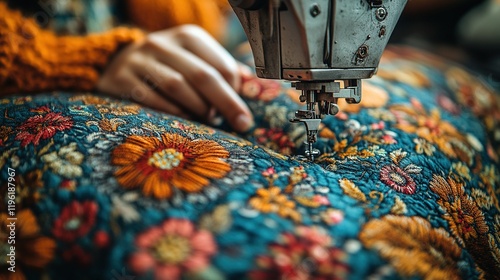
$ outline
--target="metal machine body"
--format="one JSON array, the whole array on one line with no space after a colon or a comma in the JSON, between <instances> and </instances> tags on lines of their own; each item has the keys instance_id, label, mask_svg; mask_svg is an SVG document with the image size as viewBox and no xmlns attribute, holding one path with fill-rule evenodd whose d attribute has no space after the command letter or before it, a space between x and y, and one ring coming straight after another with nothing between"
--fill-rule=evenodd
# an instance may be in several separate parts
<instances>
[{"instance_id":1,"label":"metal machine body","mask_svg":"<svg viewBox=\"0 0 500 280\"><path fill-rule=\"evenodd\" d=\"M306 155L311 161L320 152L312 148L317 139L317 134L321 120L326 115L335 115L339 110L337 103L340 98L345 98L348 103L359 103L361 99L361 79L371 78L376 72L382 54L407 0L228 0L240 21L248 38L254 57L257 76L262 78L290 80L295 88L302 91L300 101L307 103L306 109L297 111L294 118L289 121L304 123L307 131L307 146Z\"/></svg>"}]
</instances>

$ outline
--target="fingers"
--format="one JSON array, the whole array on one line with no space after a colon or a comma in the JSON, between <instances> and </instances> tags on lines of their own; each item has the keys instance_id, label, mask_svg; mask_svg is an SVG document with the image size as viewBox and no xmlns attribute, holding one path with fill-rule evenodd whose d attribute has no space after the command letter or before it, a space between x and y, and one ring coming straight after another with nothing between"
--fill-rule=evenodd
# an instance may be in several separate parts
<instances>
[{"instance_id":1,"label":"fingers","mask_svg":"<svg viewBox=\"0 0 500 280\"><path fill-rule=\"evenodd\" d=\"M184 76L184 77L209 104L213 106L228 120L232 127L240 131L246 131L253 126L253 118L249 109L243 101L217 70L206 62L190 52L179 47L172 47L168 49L160 49L157 57L166 64L171 65Z\"/></svg>"},{"instance_id":2,"label":"fingers","mask_svg":"<svg viewBox=\"0 0 500 280\"><path fill-rule=\"evenodd\" d=\"M206 101L201 98L184 77L184 76L170 67L154 59L149 60L146 67L134 67L136 72L139 77L143 77L142 80L156 91L167 99L173 101L187 111L186 113L191 114L200 118L206 118L209 113L209 107Z\"/></svg>"},{"instance_id":3,"label":"fingers","mask_svg":"<svg viewBox=\"0 0 500 280\"><path fill-rule=\"evenodd\" d=\"M154 109L167 113L185 118L189 118L189 115L185 113L185 111L174 103L166 99L161 95L159 94L140 79L136 76L131 73L127 76L126 83L122 84L123 87L129 89L130 94L125 97Z\"/></svg>"},{"instance_id":4,"label":"fingers","mask_svg":"<svg viewBox=\"0 0 500 280\"><path fill-rule=\"evenodd\" d=\"M239 65L225 49L214 39L199 27L185 26L158 32L148 35L146 40L128 47L117 55L106 69L100 79L98 85L98 89L119 96L132 99L149 107L182 117L195 116L209 122L214 119L218 119L217 112L223 116L236 130L245 131L253 127L253 117L249 109L236 92L240 90L241 84L241 79L252 72ZM126 92L127 96L122 95Z\"/></svg>"},{"instance_id":5,"label":"fingers","mask_svg":"<svg viewBox=\"0 0 500 280\"><path fill-rule=\"evenodd\" d=\"M180 44L186 49L199 57L217 70L232 87L236 90L238 90L241 82L238 71L239 67L235 59L208 33L198 26L192 25L185 25L178 28L176 37Z\"/></svg>"},{"instance_id":6,"label":"fingers","mask_svg":"<svg viewBox=\"0 0 500 280\"><path fill-rule=\"evenodd\" d=\"M246 79L248 79L246 80L253 78L255 74L254 75L250 67L240 62L238 62L238 69L240 84L239 82L238 88L234 89L239 93L241 93L243 83L241 82Z\"/></svg>"}]
</instances>

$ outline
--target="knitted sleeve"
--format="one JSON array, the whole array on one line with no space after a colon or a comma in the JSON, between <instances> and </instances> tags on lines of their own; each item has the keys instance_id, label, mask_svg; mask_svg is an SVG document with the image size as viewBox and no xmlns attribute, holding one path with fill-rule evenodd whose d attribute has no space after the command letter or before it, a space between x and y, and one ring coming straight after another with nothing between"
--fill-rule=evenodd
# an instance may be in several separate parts
<instances>
[{"instance_id":1,"label":"knitted sleeve","mask_svg":"<svg viewBox=\"0 0 500 280\"><path fill-rule=\"evenodd\" d=\"M134 0L127 0L128 13L131 20L137 25L150 31L155 31L168 28L182 24L196 24L202 27L219 40L223 34L226 15L230 8L227 0Z\"/></svg>"},{"instance_id":2,"label":"knitted sleeve","mask_svg":"<svg viewBox=\"0 0 500 280\"><path fill-rule=\"evenodd\" d=\"M120 48L143 37L143 33L137 29L117 28L105 33L76 37L69 36L59 37L49 31L40 29L33 20L24 18L19 12L9 9L4 2L0 2L0 53L0 95L19 92L30 92L54 90L90 90L95 88L99 77L99 72L108 62L113 54Z\"/></svg>"}]
</instances>

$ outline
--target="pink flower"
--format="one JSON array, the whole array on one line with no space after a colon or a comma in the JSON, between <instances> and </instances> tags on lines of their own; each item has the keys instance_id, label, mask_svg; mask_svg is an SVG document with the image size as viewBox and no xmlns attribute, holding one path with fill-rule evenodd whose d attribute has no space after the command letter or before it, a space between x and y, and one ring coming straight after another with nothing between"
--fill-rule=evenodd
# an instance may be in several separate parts
<instances>
[{"instance_id":1,"label":"pink flower","mask_svg":"<svg viewBox=\"0 0 500 280\"><path fill-rule=\"evenodd\" d=\"M265 80L255 77L243 77L241 91L242 96L252 99L260 100L265 101L270 101L276 98L280 94L281 90L281 86L278 82L270 80Z\"/></svg>"},{"instance_id":2,"label":"pink flower","mask_svg":"<svg viewBox=\"0 0 500 280\"><path fill-rule=\"evenodd\" d=\"M371 124L371 129L374 130L384 130L385 128L385 122L381 121L380 122Z\"/></svg>"},{"instance_id":3,"label":"pink flower","mask_svg":"<svg viewBox=\"0 0 500 280\"><path fill-rule=\"evenodd\" d=\"M321 212L321 217L323 221L329 225L334 225L339 223L343 221L344 219L344 214L342 211L333 209L329 209L322 213Z\"/></svg>"},{"instance_id":4,"label":"pink flower","mask_svg":"<svg viewBox=\"0 0 500 280\"><path fill-rule=\"evenodd\" d=\"M383 142L386 144L396 144L397 142L393 136L388 134L384 134L382 137Z\"/></svg>"},{"instance_id":5,"label":"pink flower","mask_svg":"<svg viewBox=\"0 0 500 280\"><path fill-rule=\"evenodd\" d=\"M330 205L330 202L327 197L320 195L314 195L313 200L314 201L320 204L321 205Z\"/></svg>"},{"instance_id":6,"label":"pink flower","mask_svg":"<svg viewBox=\"0 0 500 280\"><path fill-rule=\"evenodd\" d=\"M276 172L274 168L275 167L271 167L267 168L264 172L263 170L262 175L267 177L271 177L276 174Z\"/></svg>"},{"instance_id":7,"label":"pink flower","mask_svg":"<svg viewBox=\"0 0 500 280\"><path fill-rule=\"evenodd\" d=\"M62 209L60 215L54 223L53 235L63 241L71 242L88 233L95 224L96 216L99 206L93 201L86 201L82 202L74 201Z\"/></svg>"},{"instance_id":8,"label":"pink flower","mask_svg":"<svg viewBox=\"0 0 500 280\"><path fill-rule=\"evenodd\" d=\"M425 111L425 110L422 104L419 100L415 98L411 98L410 101L413 107L417 109L419 111Z\"/></svg>"},{"instance_id":9,"label":"pink flower","mask_svg":"<svg viewBox=\"0 0 500 280\"><path fill-rule=\"evenodd\" d=\"M441 94L437 96L437 101L440 106L445 110L451 113L451 114L458 115L460 112L461 111L457 104L452 100L448 97L442 94Z\"/></svg>"},{"instance_id":10,"label":"pink flower","mask_svg":"<svg viewBox=\"0 0 500 280\"><path fill-rule=\"evenodd\" d=\"M396 191L406 194L414 194L416 190L416 185L413 179L403 170L399 167L393 164L383 166L380 172L380 179L382 182Z\"/></svg>"},{"instance_id":11,"label":"pink flower","mask_svg":"<svg viewBox=\"0 0 500 280\"><path fill-rule=\"evenodd\" d=\"M155 274L155 279L177 279L181 277L182 272L196 272L201 270L209 265L210 257L216 253L217 248L211 233L205 230L196 230L190 221L183 219L168 219L158 226L150 228L136 237L135 242L138 250L132 254L129 260L129 264L132 270L139 274L143 274L149 271L153 270Z\"/></svg>"},{"instance_id":12,"label":"pink flower","mask_svg":"<svg viewBox=\"0 0 500 280\"><path fill-rule=\"evenodd\" d=\"M39 144L40 140L43 140L51 138L59 131L63 131L69 129L73 126L73 121L68 117L63 116L59 113L50 112L45 115L38 115L31 117L27 120L21 125L19 127L20 132L16 136L15 140L21 140L21 146L24 147L31 143L33 143L35 146Z\"/></svg>"}]
</instances>

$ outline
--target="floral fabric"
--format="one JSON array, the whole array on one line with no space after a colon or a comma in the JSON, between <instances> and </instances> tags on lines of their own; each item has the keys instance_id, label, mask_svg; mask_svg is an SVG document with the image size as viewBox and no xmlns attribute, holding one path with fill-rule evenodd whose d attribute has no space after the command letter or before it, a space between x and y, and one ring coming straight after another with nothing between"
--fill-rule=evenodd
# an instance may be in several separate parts
<instances>
[{"instance_id":1,"label":"floral fabric","mask_svg":"<svg viewBox=\"0 0 500 280\"><path fill-rule=\"evenodd\" d=\"M7 201L12 198L7 182L15 183L16 251L15 274L7 270L8 263L2 262L1 279L270 279L359 279L370 278L461 279L498 279L500 272L499 139L499 94L462 67L407 47L391 47L385 53L376 77L363 82L363 102L359 105L341 104L341 114L323 119L317 146L323 154L313 163L296 156L304 150L305 128L287 121L299 107L298 92L279 82L254 78L243 81L242 95L246 98L257 119L257 127L245 136L224 132L225 125L215 128L150 110L135 104L90 94L49 93L33 96L20 95L0 100L0 169L1 191L6 203L1 210L0 239L7 241Z\"/></svg>"}]
</instances>

